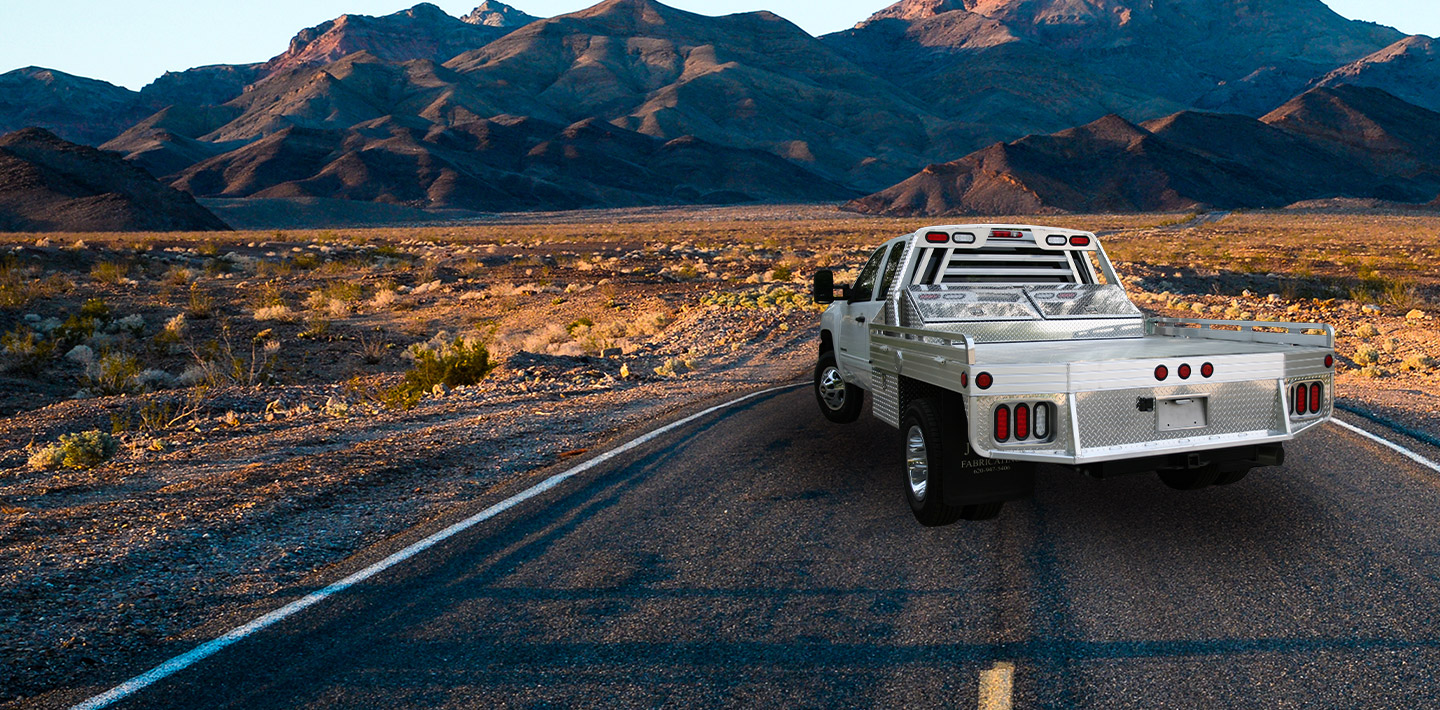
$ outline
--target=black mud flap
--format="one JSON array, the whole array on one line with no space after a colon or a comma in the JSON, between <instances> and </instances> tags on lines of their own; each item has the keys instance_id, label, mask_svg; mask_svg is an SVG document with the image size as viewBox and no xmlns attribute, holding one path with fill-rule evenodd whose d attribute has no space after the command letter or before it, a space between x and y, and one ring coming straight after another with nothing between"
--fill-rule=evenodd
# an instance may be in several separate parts
<instances>
[{"instance_id":1,"label":"black mud flap","mask_svg":"<svg viewBox=\"0 0 1440 710\"><path fill-rule=\"evenodd\" d=\"M985 458L975 453L967 442L964 446L963 455L953 455L948 457L945 474L947 478L943 489L946 505L959 506L1010 501L1028 498L1033 495L1036 464L1032 462L1024 462Z\"/></svg>"}]
</instances>

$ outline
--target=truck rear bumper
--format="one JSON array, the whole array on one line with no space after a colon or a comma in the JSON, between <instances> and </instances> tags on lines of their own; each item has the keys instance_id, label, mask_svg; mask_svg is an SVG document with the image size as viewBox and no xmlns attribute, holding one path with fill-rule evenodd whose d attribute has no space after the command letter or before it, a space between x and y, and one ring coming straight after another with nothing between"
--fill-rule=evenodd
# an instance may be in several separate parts
<instances>
[{"instance_id":1,"label":"truck rear bumper","mask_svg":"<svg viewBox=\"0 0 1440 710\"><path fill-rule=\"evenodd\" d=\"M1136 460L1183 458L1188 455L1243 447L1281 444L1294 440L1296 436L1312 427L1317 422L1293 433L1253 432L1200 437L1164 442L1156 442L1073 451L1021 451L990 449L974 445L975 452L992 459L1081 466ZM1152 467L1144 470L1156 470Z\"/></svg>"},{"instance_id":2,"label":"truck rear bumper","mask_svg":"<svg viewBox=\"0 0 1440 710\"><path fill-rule=\"evenodd\" d=\"M1286 442L1330 419L1333 406L1333 375L1266 380L1024 396L999 395L970 398L969 438L972 448L987 458L1073 465L1080 465ZM1057 415L1053 434L1048 441L1001 441L996 438L994 419L997 406L1047 403ZM1319 410L1296 415L1288 394L1298 382L1318 382L1324 394ZM1169 405L1193 402L1196 412L1192 421L1167 419Z\"/></svg>"}]
</instances>

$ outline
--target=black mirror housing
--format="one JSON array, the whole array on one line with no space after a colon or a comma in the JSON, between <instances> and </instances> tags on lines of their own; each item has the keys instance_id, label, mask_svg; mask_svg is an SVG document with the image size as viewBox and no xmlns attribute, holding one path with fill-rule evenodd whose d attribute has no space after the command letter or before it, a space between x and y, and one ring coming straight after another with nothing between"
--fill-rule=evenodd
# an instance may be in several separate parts
<instances>
[{"instance_id":1,"label":"black mirror housing","mask_svg":"<svg viewBox=\"0 0 1440 710\"><path fill-rule=\"evenodd\" d=\"M834 292L835 288L833 271L825 268L816 272L813 279L812 297L816 304L829 304L835 301Z\"/></svg>"}]
</instances>

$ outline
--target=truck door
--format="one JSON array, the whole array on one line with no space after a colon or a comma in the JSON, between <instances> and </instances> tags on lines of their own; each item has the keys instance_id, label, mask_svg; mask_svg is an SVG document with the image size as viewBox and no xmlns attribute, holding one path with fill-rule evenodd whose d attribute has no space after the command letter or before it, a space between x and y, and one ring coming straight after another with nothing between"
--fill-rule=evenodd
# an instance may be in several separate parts
<instances>
[{"instance_id":1,"label":"truck door","mask_svg":"<svg viewBox=\"0 0 1440 710\"><path fill-rule=\"evenodd\" d=\"M869 326L881 312L887 290L892 282L906 243L902 241L892 245L885 245L874 252L851 289L837 338L838 351L837 357L842 373L853 383L868 388L871 371L869 345Z\"/></svg>"}]
</instances>

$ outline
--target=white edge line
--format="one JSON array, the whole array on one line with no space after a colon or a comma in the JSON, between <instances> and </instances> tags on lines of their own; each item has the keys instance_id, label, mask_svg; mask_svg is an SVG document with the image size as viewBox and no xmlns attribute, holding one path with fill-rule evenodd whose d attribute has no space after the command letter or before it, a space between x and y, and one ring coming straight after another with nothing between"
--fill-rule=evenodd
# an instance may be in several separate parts
<instances>
[{"instance_id":1,"label":"white edge line","mask_svg":"<svg viewBox=\"0 0 1440 710\"><path fill-rule=\"evenodd\" d=\"M169 676L181 671L239 641L348 589L407 560L449 538L558 486L562 482L709 415L762 396L802 386L802 383L765 389L710 408L650 432L574 467L551 477L473 516L446 528L332 584L230 630L182 655L173 658L105 692L73 706L71 710L96 710L110 706Z\"/></svg>"},{"instance_id":2,"label":"white edge line","mask_svg":"<svg viewBox=\"0 0 1440 710\"><path fill-rule=\"evenodd\" d=\"M1331 422L1343 428L1358 434L1395 451L1417 463L1440 474L1440 464L1371 432L1338 419L1331 418Z\"/></svg>"}]
</instances>

